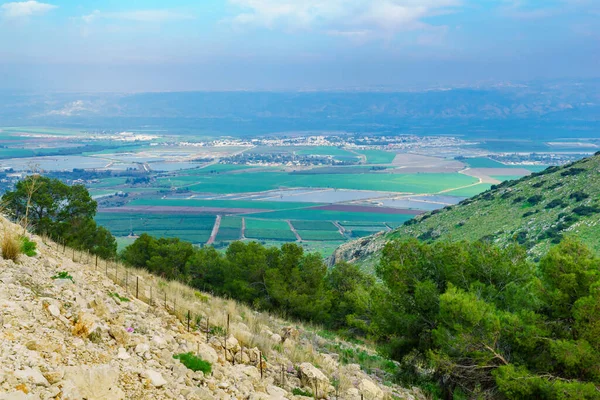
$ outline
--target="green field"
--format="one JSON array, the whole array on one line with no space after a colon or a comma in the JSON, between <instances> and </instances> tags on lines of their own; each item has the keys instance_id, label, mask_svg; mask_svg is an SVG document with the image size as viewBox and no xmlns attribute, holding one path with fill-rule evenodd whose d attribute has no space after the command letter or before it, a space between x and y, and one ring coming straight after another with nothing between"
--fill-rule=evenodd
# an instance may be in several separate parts
<instances>
[{"instance_id":1,"label":"green field","mask_svg":"<svg viewBox=\"0 0 600 400\"><path fill-rule=\"evenodd\" d=\"M256 209L273 210L280 210L302 208L320 205L316 203L276 202L264 201L240 200L210 200L188 199L158 199L141 199L130 202L129 205L134 206L161 206L184 207L203 207L226 208Z\"/></svg>"},{"instance_id":2,"label":"green field","mask_svg":"<svg viewBox=\"0 0 600 400\"><path fill-rule=\"evenodd\" d=\"M260 218L286 220L284 219L318 221L336 221L340 220L347 221L381 222L405 222L413 217L409 215L395 214L379 214L371 213L331 211L327 210L301 209L295 210L277 211L252 214L253 217Z\"/></svg>"},{"instance_id":3,"label":"green field","mask_svg":"<svg viewBox=\"0 0 600 400\"><path fill-rule=\"evenodd\" d=\"M483 183L479 184L465 188L450 191L443 193L446 195L464 197L469 197L474 196L483 192L491 188L490 184Z\"/></svg>"},{"instance_id":4,"label":"green field","mask_svg":"<svg viewBox=\"0 0 600 400\"><path fill-rule=\"evenodd\" d=\"M264 220L245 218L246 224L245 237L255 239L277 240L286 241L295 241L296 237L291 230L287 222L280 220Z\"/></svg>"},{"instance_id":5,"label":"green field","mask_svg":"<svg viewBox=\"0 0 600 400\"><path fill-rule=\"evenodd\" d=\"M282 221L264 220L258 219L246 218L245 220L246 226L246 230L250 229L254 229L259 230L257 229L279 230L290 231L290 227L286 221Z\"/></svg>"},{"instance_id":6,"label":"green field","mask_svg":"<svg viewBox=\"0 0 600 400\"><path fill-rule=\"evenodd\" d=\"M351 229L354 227L360 227L371 226L384 227L384 224L382 223L379 224L371 222L350 221L341 221L340 223L343 227L347 229ZM403 223L399 223L400 225Z\"/></svg>"},{"instance_id":7,"label":"green field","mask_svg":"<svg viewBox=\"0 0 600 400\"><path fill-rule=\"evenodd\" d=\"M242 221L241 217L229 216L223 216L221 220L220 227L223 228L232 228L241 229L242 225Z\"/></svg>"},{"instance_id":8,"label":"green field","mask_svg":"<svg viewBox=\"0 0 600 400\"><path fill-rule=\"evenodd\" d=\"M356 150L356 152L360 154L365 155L367 160L367 164L391 164L396 156L396 153L389 152L381 150Z\"/></svg>"},{"instance_id":9,"label":"green field","mask_svg":"<svg viewBox=\"0 0 600 400\"><path fill-rule=\"evenodd\" d=\"M291 221L293 226L297 230L302 230L323 231L338 231L338 228L332 223L328 221Z\"/></svg>"},{"instance_id":10,"label":"green field","mask_svg":"<svg viewBox=\"0 0 600 400\"><path fill-rule=\"evenodd\" d=\"M215 239L216 242L222 242L239 240L241 237L241 229L237 228L228 228L220 227L217 235Z\"/></svg>"},{"instance_id":11,"label":"green field","mask_svg":"<svg viewBox=\"0 0 600 400\"><path fill-rule=\"evenodd\" d=\"M159 178L158 183L164 187L184 187L195 192L220 194L258 192L272 190L280 188L311 187L383 191L418 193L436 193L443 190L469 185L478 182L475 178L460 174L440 174L436 173L416 174L326 174L290 174L282 172L254 172L250 171L242 174L183 176L175 178Z\"/></svg>"},{"instance_id":12,"label":"green field","mask_svg":"<svg viewBox=\"0 0 600 400\"><path fill-rule=\"evenodd\" d=\"M343 239L343 236L337 231L312 230L297 230L297 232L302 239L302 240L306 240L310 241L312 240L317 241L321 241L338 240Z\"/></svg>"},{"instance_id":13,"label":"green field","mask_svg":"<svg viewBox=\"0 0 600 400\"><path fill-rule=\"evenodd\" d=\"M207 242L215 222L215 216L165 215L152 214L148 215L144 214L124 213L103 213L101 212L96 215L96 222L110 230L112 234L118 237L128 236L132 233L137 236L146 233L158 237L166 237L170 238L177 237L195 243L202 243Z\"/></svg>"},{"instance_id":14,"label":"green field","mask_svg":"<svg viewBox=\"0 0 600 400\"><path fill-rule=\"evenodd\" d=\"M510 168L510 166L491 159L486 157L477 157L473 158L467 158L459 160L465 163L470 167L473 168Z\"/></svg>"}]
</instances>

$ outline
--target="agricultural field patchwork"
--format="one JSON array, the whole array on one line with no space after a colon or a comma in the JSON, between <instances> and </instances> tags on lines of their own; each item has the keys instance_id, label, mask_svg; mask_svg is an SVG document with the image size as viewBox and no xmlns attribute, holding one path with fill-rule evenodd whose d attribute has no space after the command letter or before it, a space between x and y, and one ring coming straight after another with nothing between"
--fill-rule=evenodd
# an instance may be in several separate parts
<instances>
[{"instance_id":1,"label":"agricultural field patchwork","mask_svg":"<svg viewBox=\"0 0 600 400\"><path fill-rule=\"evenodd\" d=\"M485 157L456 160L428 152L418 154L383 145L343 145L353 138L343 137L326 145L296 144L296 135L290 141L293 145L231 139L222 144L208 136L201 137L171 135L146 129L131 129L126 132L114 131L92 134L74 129L34 127L9 127L0 130L0 166L6 169L28 170L33 162L45 172L71 182L84 182L98 203L97 221L118 237L119 249L143 233L164 237L179 237L199 245L212 243L221 249L234 240L255 240L267 243L296 241L308 250L313 249L329 255L337 245L354 238L396 228L420 213L438 209L488 189L493 181L481 180L476 171L468 177L463 169L480 170L481 174L496 172L489 178L501 181L516 177L525 170L535 171L540 166L518 166L506 165ZM197 139L207 143L192 143Z\"/></svg>"}]
</instances>

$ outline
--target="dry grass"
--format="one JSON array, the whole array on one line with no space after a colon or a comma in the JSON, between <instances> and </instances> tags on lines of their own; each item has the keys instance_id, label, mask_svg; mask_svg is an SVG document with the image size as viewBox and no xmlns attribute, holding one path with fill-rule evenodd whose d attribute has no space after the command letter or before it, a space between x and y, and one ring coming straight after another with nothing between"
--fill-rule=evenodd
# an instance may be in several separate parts
<instances>
[{"instance_id":1,"label":"dry grass","mask_svg":"<svg viewBox=\"0 0 600 400\"><path fill-rule=\"evenodd\" d=\"M355 386L355 382L344 377L345 366L333 365L319 353L320 343L325 340L316 333L322 329L311 324L292 323L266 312L260 312L233 300L213 296L199 291L179 282L166 280L153 275L144 270L126 267L122 264L100 260L98 266L84 253L67 248L65 251L50 240L40 241L40 249L49 255L56 254L56 258L65 257L70 258L73 253L75 259L90 269L105 275L114 282L127 290L128 296L134 302L136 297L140 300L151 305L155 309L165 309L171 314L176 316L182 323L178 329L185 329L189 311L191 315L191 329L202 332L194 337L201 342L206 340L206 324L209 320L211 330L210 337L225 335L229 315L229 335L233 335L247 351L253 348L259 349L271 365L284 366L298 365L307 362L316 366L329 376L340 376L338 383L341 391ZM282 328L292 325L298 329L301 336L293 341L282 343L271 338L271 333L282 334Z\"/></svg>"},{"instance_id":2,"label":"dry grass","mask_svg":"<svg viewBox=\"0 0 600 400\"><path fill-rule=\"evenodd\" d=\"M16 235L9 231L5 229L1 244L2 258L7 259L17 262L21 253L21 243Z\"/></svg>"}]
</instances>

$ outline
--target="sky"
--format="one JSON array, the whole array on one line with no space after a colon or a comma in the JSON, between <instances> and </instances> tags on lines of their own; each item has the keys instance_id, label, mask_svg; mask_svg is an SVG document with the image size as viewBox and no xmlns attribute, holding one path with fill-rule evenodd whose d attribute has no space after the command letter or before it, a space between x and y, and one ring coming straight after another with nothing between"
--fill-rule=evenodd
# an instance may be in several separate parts
<instances>
[{"instance_id":1,"label":"sky","mask_svg":"<svg viewBox=\"0 0 600 400\"><path fill-rule=\"evenodd\" d=\"M422 88L449 85L475 85L492 82L600 78L600 0L168 0L101 0L85 1L57 0L4 2L0 0L0 90L55 91L100 91L267 90L351 90L375 88Z\"/></svg>"}]
</instances>

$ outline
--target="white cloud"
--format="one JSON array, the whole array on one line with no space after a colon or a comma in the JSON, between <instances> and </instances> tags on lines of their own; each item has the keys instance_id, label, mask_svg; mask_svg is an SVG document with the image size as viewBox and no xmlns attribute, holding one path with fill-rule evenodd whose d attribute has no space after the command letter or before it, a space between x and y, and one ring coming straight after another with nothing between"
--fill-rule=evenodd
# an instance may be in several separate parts
<instances>
[{"instance_id":1,"label":"white cloud","mask_svg":"<svg viewBox=\"0 0 600 400\"><path fill-rule=\"evenodd\" d=\"M52 4L42 3L32 0L28 1L20 2L13 2L5 3L0 6L0 10L2 11L2 15L7 18L25 18L36 15L41 15L46 13L58 7Z\"/></svg>"},{"instance_id":2,"label":"white cloud","mask_svg":"<svg viewBox=\"0 0 600 400\"><path fill-rule=\"evenodd\" d=\"M460 0L228 0L240 9L239 13L230 20L235 26L259 26L272 29L279 28L290 30L319 29L332 35L350 37L386 37L402 31L427 29L432 26L423 21L427 18L437 15L456 11L462 3Z\"/></svg>"},{"instance_id":3,"label":"white cloud","mask_svg":"<svg viewBox=\"0 0 600 400\"><path fill-rule=\"evenodd\" d=\"M118 12L104 12L96 10L90 14L82 16L81 19L88 24L100 19L110 19L131 21L138 22L147 22L156 23L187 20L194 19L194 16L189 14L178 12L171 10L138 10Z\"/></svg>"}]
</instances>

